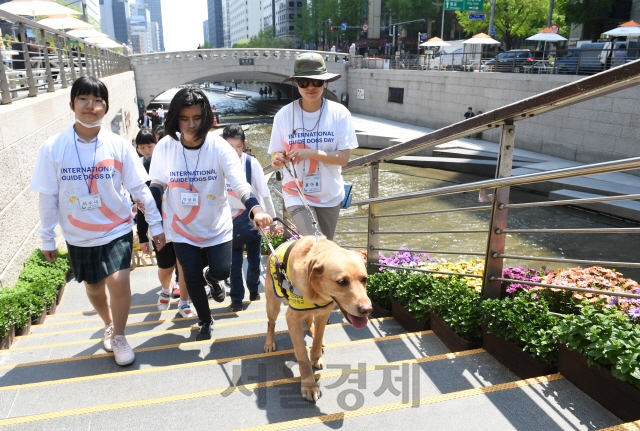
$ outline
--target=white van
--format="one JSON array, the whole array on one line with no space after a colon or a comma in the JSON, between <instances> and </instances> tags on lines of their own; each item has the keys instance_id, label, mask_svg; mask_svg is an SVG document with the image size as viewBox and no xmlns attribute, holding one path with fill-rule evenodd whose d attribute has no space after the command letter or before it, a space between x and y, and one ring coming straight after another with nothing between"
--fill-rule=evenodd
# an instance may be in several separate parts
<instances>
[{"instance_id":1,"label":"white van","mask_svg":"<svg viewBox=\"0 0 640 431\"><path fill-rule=\"evenodd\" d=\"M462 44L463 40L456 40L454 41L445 41L451 46L445 46L439 51L432 55L429 55L426 63L431 70L450 70L454 69L463 70L467 66L480 61L482 45L470 44Z\"/></svg>"}]
</instances>

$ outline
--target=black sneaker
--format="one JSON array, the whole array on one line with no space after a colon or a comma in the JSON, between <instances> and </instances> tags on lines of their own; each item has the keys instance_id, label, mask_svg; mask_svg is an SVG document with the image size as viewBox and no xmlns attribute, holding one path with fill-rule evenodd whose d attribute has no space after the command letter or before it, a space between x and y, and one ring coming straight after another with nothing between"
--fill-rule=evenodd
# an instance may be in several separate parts
<instances>
[{"instance_id":1,"label":"black sneaker","mask_svg":"<svg viewBox=\"0 0 640 431\"><path fill-rule=\"evenodd\" d=\"M251 293L250 294L250 301L257 301L261 299L260 293L258 292L253 292Z\"/></svg>"},{"instance_id":2,"label":"black sneaker","mask_svg":"<svg viewBox=\"0 0 640 431\"><path fill-rule=\"evenodd\" d=\"M230 305L230 311L233 312L238 312L243 310L242 301L232 301Z\"/></svg>"},{"instance_id":3,"label":"black sneaker","mask_svg":"<svg viewBox=\"0 0 640 431\"><path fill-rule=\"evenodd\" d=\"M203 269L203 276L206 282L210 288L210 292L208 294L211 298L220 303L224 301L226 294L224 288L220 287L219 281L215 280L209 278L209 268L208 266Z\"/></svg>"},{"instance_id":4,"label":"black sneaker","mask_svg":"<svg viewBox=\"0 0 640 431\"><path fill-rule=\"evenodd\" d=\"M214 321L212 320L209 322L205 323L199 322L199 328L196 337L196 341L206 340L210 340L211 338L211 333L213 329L214 325Z\"/></svg>"}]
</instances>

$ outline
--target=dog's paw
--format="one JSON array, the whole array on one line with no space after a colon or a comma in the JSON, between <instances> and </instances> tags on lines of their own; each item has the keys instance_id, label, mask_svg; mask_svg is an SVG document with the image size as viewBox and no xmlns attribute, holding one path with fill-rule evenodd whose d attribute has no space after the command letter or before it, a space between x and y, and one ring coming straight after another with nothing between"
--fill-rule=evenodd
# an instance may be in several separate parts
<instances>
[{"instance_id":1,"label":"dog's paw","mask_svg":"<svg viewBox=\"0 0 640 431\"><path fill-rule=\"evenodd\" d=\"M317 402L321 395L320 390L316 382L310 383L302 383L301 391L303 399L310 402Z\"/></svg>"},{"instance_id":2,"label":"dog's paw","mask_svg":"<svg viewBox=\"0 0 640 431\"><path fill-rule=\"evenodd\" d=\"M325 364L324 359L322 355L321 355L317 358L311 358L312 366L317 369L320 370L324 369L325 368Z\"/></svg>"},{"instance_id":3,"label":"dog's paw","mask_svg":"<svg viewBox=\"0 0 640 431\"><path fill-rule=\"evenodd\" d=\"M265 342L264 351L266 353L275 352L276 350L276 346L275 342L270 342L272 343L267 342L266 344Z\"/></svg>"}]
</instances>

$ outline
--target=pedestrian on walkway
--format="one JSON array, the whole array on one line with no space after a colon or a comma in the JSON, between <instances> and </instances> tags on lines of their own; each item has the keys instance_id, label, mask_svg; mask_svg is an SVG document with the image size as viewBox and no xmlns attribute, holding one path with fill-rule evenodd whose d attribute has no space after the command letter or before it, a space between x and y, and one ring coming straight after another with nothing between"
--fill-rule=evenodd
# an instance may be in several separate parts
<instances>
[{"instance_id":1,"label":"pedestrian on walkway","mask_svg":"<svg viewBox=\"0 0 640 431\"><path fill-rule=\"evenodd\" d=\"M162 125L164 122L164 113L163 104L160 104L160 106L158 109L157 113L160 119L160 124Z\"/></svg>"},{"instance_id":2,"label":"pedestrian on walkway","mask_svg":"<svg viewBox=\"0 0 640 431\"><path fill-rule=\"evenodd\" d=\"M282 97L282 93L281 93L280 89L277 89L277 94L276 92L277 98L277 100L280 101Z\"/></svg>"},{"instance_id":3,"label":"pedestrian on walkway","mask_svg":"<svg viewBox=\"0 0 640 431\"><path fill-rule=\"evenodd\" d=\"M150 128L154 130L157 127L162 124L162 123L156 109L153 109L152 112L149 117L150 121Z\"/></svg>"},{"instance_id":4,"label":"pedestrian on walkway","mask_svg":"<svg viewBox=\"0 0 640 431\"><path fill-rule=\"evenodd\" d=\"M473 111L472 107L469 107L467 111L467 112L464 113L465 120L466 118L467 120L474 117L475 115L473 112ZM471 135L470 135L465 138L471 139Z\"/></svg>"},{"instance_id":5,"label":"pedestrian on walkway","mask_svg":"<svg viewBox=\"0 0 640 431\"><path fill-rule=\"evenodd\" d=\"M604 70L609 70L612 66L612 61L614 53L616 46L615 46L618 40L617 37L612 37L609 41L605 43L601 52L599 55L599 59L602 64Z\"/></svg>"},{"instance_id":6,"label":"pedestrian on walkway","mask_svg":"<svg viewBox=\"0 0 640 431\"><path fill-rule=\"evenodd\" d=\"M233 221L233 240L231 272L230 281L231 295L230 311L237 312L242 310L242 302L244 298L243 265L243 247L246 247L248 267L246 279L246 283L251 302L261 299L258 291L259 285L261 246L261 235L253 226L244 205L236 198L231 186L227 183L227 189L229 204ZM245 133L240 125L234 124L225 127L223 131L222 136L230 145L238 156L243 167L247 181L251 186L254 194L262 207L268 212L271 217L275 217L275 212L269 189L260 164L257 159L243 152L246 146Z\"/></svg>"},{"instance_id":7,"label":"pedestrian on walkway","mask_svg":"<svg viewBox=\"0 0 640 431\"><path fill-rule=\"evenodd\" d=\"M43 243L42 249L46 260L56 262L55 226L59 223L68 248L71 267L77 281L84 282L88 298L105 325L103 343L105 350L114 352L116 364L126 365L135 361L135 355L124 336L131 303L130 280L129 276L133 241L133 225L129 197L122 191L123 187L136 198L148 206L147 216L155 245L160 250L166 245L161 216L155 207L153 198L145 183L149 179L134 150L128 141L102 127L103 119L109 108L109 94L104 83L92 77L85 76L75 80L70 93L70 106L76 117L74 125L46 141L40 149L30 187L39 194L39 209L42 228L39 232ZM110 304L107 298L105 287L109 290Z\"/></svg>"},{"instance_id":8,"label":"pedestrian on walkway","mask_svg":"<svg viewBox=\"0 0 640 431\"><path fill-rule=\"evenodd\" d=\"M268 97L271 98L272 96L272 89L269 85L268 90Z\"/></svg>"},{"instance_id":9,"label":"pedestrian on walkway","mask_svg":"<svg viewBox=\"0 0 640 431\"><path fill-rule=\"evenodd\" d=\"M356 135L350 113L343 105L330 101L322 96L327 84L340 78L338 74L328 73L324 60L319 54L305 54L298 55L295 62L293 75L284 81L293 80L298 87L301 98L283 107L276 115L274 119L270 144L268 152L272 155L272 163L277 169L287 162L302 183L302 189L322 233L329 239L333 239L341 204L346 195L341 170L349 161L350 150L358 147ZM284 201L289 215L302 235L311 235L315 233L310 215L300 198L293 177L284 169L283 187Z\"/></svg>"},{"instance_id":10,"label":"pedestrian on walkway","mask_svg":"<svg viewBox=\"0 0 640 431\"><path fill-rule=\"evenodd\" d=\"M626 49L627 45L625 43L621 43L618 48L614 52L612 63L611 67L615 67L623 65L626 63L627 52Z\"/></svg>"},{"instance_id":11,"label":"pedestrian on walkway","mask_svg":"<svg viewBox=\"0 0 640 431\"><path fill-rule=\"evenodd\" d=\"M262 100L264 93L264 91L261 86L259 90L260 97Z\"/></svg>"},{"instance_id":12,"label":"pedestrian on walkway","mask_svg":"<svg viewBox=\"0 0 640 431\"><path fill-rule=\"evenodd\" d=\"M170 301L175 289L177 288L172 279L173 274L178 264L176 281L184 286L184 282L180 266L176 259L173 243L169 242L159 251L153 244L153 249L156 253L156 257L158 266L158 277L161 284L161 288L157 305L159 311L166 311L170 306ZM137 136L138 145L143 147L141 151L143 154L147 154L143 164L146 171L149 172L152 159L153 151L157 143L156 135L148 129L142 129ZM141 251L148 255L152 254L147 234L148 230L148 224L146 219L144 206L140 206L136 216L136 224ZM187 290L183 289L178 295L181 297L178 305L178 311L181 316L186 318L196 316L189 303L189 296Z\"/></svg>"},{"instance_id":13,"label":"pedestrian on walkway","mask_svg":"<svg viewBox=\"0 0 640 431\"><path fill-rule=\"evenodd\" d=\"M233 226L227 198L226 185L227 180L255 223L265 228L272 223L272 218L263 210L246 180L238 157L229 144L220 137L210 132L213 122L211 107L205 94L200 89L186 88L178 91L172 100L165 121L166 136L155 148L150 170L151 190L157 206L166 215L165 224L169 240L173 242L176 256L181 265L187 290L199 316L199 327L196 340L210 339L214 323L210 311L206 291L202 283L203 274L210 288L213 299L219 302L224 301L225 292L218 282L229 277L231 268L232 238ZM207 255L209 266L203 269L200 255L201 250Z\"/></svg>"}]
</instances>

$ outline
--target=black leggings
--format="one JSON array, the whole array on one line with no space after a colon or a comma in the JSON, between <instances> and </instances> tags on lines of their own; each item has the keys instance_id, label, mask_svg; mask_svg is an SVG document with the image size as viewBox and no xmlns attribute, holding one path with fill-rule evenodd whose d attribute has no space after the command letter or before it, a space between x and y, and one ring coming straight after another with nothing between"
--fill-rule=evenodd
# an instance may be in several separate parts
<instances>
[{"instance_id":1,"label":"black leggings","mask_svg":"<svg viewBox=\"0 0 640 431\"><path fill-rule=\"evenodd\" d=\"M206 323L212 321L207 295L204 287L202 274L203 268L203 260L201 256L201 250L205 253L209 263L209 277L213 280L220 281L229 278L231 269L232 253L232 240L218 245L202 248L185 243L173 243L178 261L180 262L182 268L187 290L197 312L201 322Z\"/></svg>"}]
</instances>

